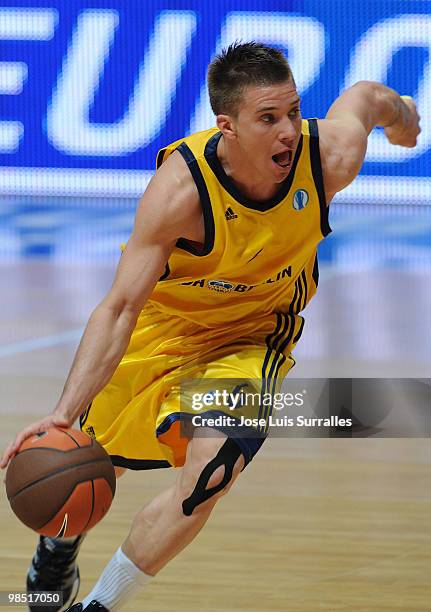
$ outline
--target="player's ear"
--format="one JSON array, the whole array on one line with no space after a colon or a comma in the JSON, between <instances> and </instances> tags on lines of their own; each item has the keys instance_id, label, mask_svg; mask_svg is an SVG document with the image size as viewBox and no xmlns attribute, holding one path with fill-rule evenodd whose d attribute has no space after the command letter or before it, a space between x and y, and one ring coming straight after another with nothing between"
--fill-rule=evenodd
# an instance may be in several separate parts
<instances>
[{"instance_id":1,"label":"player's ear","mask_svg":"<svg viewBox=\"0 0 431 612\"><path fill-rule=\"evenodd\" d=\"M230 115L219 114L216 118L217 126L220 130L225 138L232 140L236 138L236 130L235 123Z\"/></svg>"}]
</instances>

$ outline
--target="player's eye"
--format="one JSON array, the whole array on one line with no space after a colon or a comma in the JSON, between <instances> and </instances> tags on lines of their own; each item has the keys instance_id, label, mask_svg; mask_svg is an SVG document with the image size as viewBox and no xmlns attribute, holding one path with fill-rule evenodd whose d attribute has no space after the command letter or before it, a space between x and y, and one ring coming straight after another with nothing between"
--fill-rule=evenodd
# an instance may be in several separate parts
<instances>
[{"instance_id":1,"label":"player's eye","mask_svg":"<svg viewBox=\"0 0 431 612\"><path fill-rule=\"evenodd\" d=\"M265 122L266 123L271 123L275 121L275 119L274 115L270 114L266 114L262 116L261 115L261 120Z\"/></svg>"},{"instance_id":2,"label":"player's eye","mask_svg":"<svg viewBox=\"0 0 431 612\"><path fill-rule=\"evenodd\" d=\"M299 115L300 111L299 107L292 109L289 113L289 117L294 118Z\"/></svg>"}]
</instances>

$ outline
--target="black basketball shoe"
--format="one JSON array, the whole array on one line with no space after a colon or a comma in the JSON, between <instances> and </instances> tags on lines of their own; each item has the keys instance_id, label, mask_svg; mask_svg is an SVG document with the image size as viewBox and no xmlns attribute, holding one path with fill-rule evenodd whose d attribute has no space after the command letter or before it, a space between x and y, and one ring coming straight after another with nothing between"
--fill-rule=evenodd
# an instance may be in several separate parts
<instances>
[{"instance_id":1,"label":"black basketball shoe","mask_svg":"<svg viewBox=\"0 0 431 612\"><path fill-rule=\"evenodd\" d=\"M71 543L40 536L39 543L28 572L27 579L27 592L48 591L63 591L63 605L44 606L45 612L63 612L73 603L78 593L80 581L79 571L75 561L84 536L77 536L75 541ZM33 606L29 605L30 612L40 612L40 606Z\"/></svg>"},{"instance_id":2,"label":"black basketball shoe","mask_svg":"<svg viewBox=\"0 0 431 612\"><path fill-rule=\"evenodd\" d=\"M82 603L78 603L69 608L66 612L110 612L104 606L95 600L92 600L84 609Z\"/></svg>"}]
</instances>

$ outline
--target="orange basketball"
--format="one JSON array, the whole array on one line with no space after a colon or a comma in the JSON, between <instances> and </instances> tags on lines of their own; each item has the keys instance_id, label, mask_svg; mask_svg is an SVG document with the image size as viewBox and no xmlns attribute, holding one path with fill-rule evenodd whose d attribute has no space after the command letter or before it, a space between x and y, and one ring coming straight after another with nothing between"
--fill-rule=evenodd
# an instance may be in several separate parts
<instances>
[{"instance_id":1,"label":"orange basketball","mask_svg":"<svg viewBox=\"0 0 431 612\"><path fill-rule=\"evenodd\" d=\"M18 453L10 462L6 476L6 491L13 512L23 523L40 534L55 537L66 537L75 536L89 530L102 519L109 509L115 493L116 483L114 468L109 456L100 444L83 432L74 429L52 428L28 438L21 446Z\"/></svg>"}]
</instances>

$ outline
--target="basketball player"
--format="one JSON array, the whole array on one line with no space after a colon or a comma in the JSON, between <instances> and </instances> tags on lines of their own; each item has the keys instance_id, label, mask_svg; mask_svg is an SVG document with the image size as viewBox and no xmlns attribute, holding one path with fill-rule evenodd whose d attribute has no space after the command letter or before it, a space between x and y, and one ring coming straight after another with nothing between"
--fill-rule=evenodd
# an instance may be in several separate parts
<instances>
[{"instance_id":1,"label":"basketball player","mask_svg":"<svg viewBox=\"0 0 431 612\"><path fill-rule=\"evenodd\" d=\"M413 100L375 82L359 82L336 99L324 120L301 119L300 100L288 62L281 51L254 42L232 45L212 61L208 72L209 94L218 127L178 140L158 153L158 168L139 205L134 230L120 260L112 289L91 315L55 412L22 431L5 451L1 465L4 469L25 438L52 426L71 426L79 415L82 429L101 442L118 468L145 469L182 465L176 482L137 513L127 538L111 559L90 594L81 602L69 608L74 611L117 611L195 537L206 522L217 500L225 494L262 445L267 430L264 426L257 436L242 437L225 428L195 428L189 439L181 434L179 423L189 421L194 412L189 396L180 397L181 381L195 379L211 388L215 379L230 380L273 392L295 363L291 353L302 332L304 320L300 314L316 291L318 281L317 244L329 233L328 206L334 195L354 180L364 160L368 135L375 126L382 126L390 143L414 148L419 131L419 119ZM28 590L63 590L66 606L74 600L79 580L75 559L82 537L66 540L42 537L28 574ZM270 407L257 404L254 415L268 422ZM223 406L209 412L231 414L229 407Z\"/></svg>"}]
</instances>

